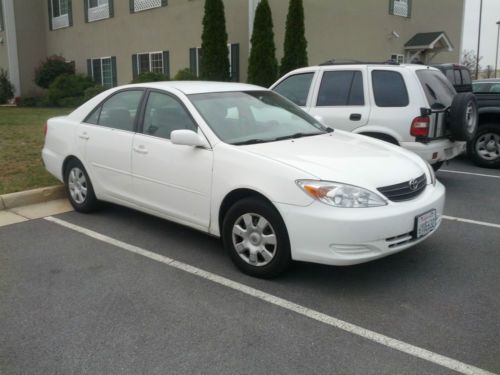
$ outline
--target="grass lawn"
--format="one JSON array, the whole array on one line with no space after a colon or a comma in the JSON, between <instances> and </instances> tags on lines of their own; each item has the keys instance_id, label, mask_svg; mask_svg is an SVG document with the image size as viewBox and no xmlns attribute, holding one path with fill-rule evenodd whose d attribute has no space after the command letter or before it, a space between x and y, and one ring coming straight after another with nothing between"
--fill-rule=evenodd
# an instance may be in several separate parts
<instances>
[{"instance_id":1,"label":"grass lawn","mask_svg":"<svg viewBox=\"0 0 500 375\"><path fill-rule=\"evenodd\" d=\"M44 141L43 126L50 117L71 113L72 109L64 108L32 108L0 107L0 194L9 193L57 184L60 183L46 171L43 165L41 157L41 151Z\"/></svg>"}]
</instances>

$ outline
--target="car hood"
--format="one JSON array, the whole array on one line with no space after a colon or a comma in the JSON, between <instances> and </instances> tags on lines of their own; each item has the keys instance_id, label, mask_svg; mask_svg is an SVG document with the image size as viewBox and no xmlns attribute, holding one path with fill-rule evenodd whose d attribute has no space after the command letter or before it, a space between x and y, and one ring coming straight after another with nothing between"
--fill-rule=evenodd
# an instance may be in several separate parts
<instances>
[{"instance_id":1,"label":"car hood","mask_svg":"<svg viewBox=\"0 0 500 375\"><path fill-rule=\"evenodd\" d=\"M335 130L335 132L323 135L306 137L295 139L244 146L247 151L291 166L309 174L313 178L375 188L403 182L418 177L427 172L425 164L418 157L399 147L368 137Z\"/></svg>"}]
</instances>

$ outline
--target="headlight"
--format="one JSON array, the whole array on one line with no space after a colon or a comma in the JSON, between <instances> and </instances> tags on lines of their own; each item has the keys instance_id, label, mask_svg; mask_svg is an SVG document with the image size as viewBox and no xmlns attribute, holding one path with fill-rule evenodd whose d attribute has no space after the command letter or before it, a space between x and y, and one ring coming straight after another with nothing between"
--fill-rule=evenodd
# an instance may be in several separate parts
<instances>
[{"instance_id":1,"label":"headlight","mask_svg":"<svg viewBox=\"0 0 500 375\"><path fill-rule=\"evenodd\" d=\"M431 178L431 182L434 187L436 184L436 177L435 172L432 166L427 162L426 162L429 172Z\"/></svg>"},{"instance_id":2,"label":"headlight","mask_svg":"<svg viewBox=\"0 0 500 375\"><path fill-rule=\"evenodd\" d=\"M332 206L343 208L358 208L375 207L387 205L387 201L378 195L372 192L362 188L350 185L335 182L312 180L298 180L296 182L299 187L309 195L315 199Z\"/></svg>"}]
</instances>

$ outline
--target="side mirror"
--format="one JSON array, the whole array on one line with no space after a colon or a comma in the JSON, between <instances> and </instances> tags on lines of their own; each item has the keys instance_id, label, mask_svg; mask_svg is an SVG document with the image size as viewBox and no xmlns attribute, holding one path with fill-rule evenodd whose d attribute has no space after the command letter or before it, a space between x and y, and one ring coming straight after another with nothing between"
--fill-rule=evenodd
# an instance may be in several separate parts
<instances>
[{"instance_id":1,"label":"side mirror","mask_svg":"<svg viewBox=\"0 0 500 375\"><path fill-rule=\"evenodd\" d=\"M197 147L202 147L209 146L205 139L192 130L183 129L181 130L175 130L171 132L170 140L173 144L190 146Z\"/></svg>"}]
</instances>

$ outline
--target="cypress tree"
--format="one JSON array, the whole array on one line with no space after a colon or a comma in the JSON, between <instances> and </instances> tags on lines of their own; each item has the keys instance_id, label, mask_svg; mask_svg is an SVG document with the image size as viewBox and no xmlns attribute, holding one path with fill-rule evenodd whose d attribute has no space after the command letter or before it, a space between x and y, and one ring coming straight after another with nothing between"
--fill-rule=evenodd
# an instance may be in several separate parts
<instances>
[{"instance_id":1,"label":"cypress tree","mask_svg":"<svg viewBox=\"0 0 500 375\"><path fill-rule=\"evenodd\" d=\"M302 0L290 0L286 24L284 47L284 55L281 61L280 74L283 75L292 70L309 65L308 64L307 49L307 42L305 37L304 14L303 4Z\"/></svg>"},{"instance_id":2,"label":"cypress tree","mask_svg":"<svg viewBox=\"0 0 500 375\"><path fill-rule=\"evenodd\" d=\"M202 79L218 81L229 81L229 67L227 41L228 39L225 20L223 0L205 0L204 16L203 21L202 44L202 55L200 69L200 76Z\"/></svg>"},{"instance_id":3,"label":"cypress tree","mask_svg":"<svg viewBox=\"0 0 500 375\"><path fill-rule=\"evenodd\" d=\"M248 82L265 87L269 87L277 78L278 69L277 62L275 55L275 50L272 15L268 0L261 0L256 9L251 42L251 51L249 59L248 74Z\"/></svg>"}]
</instances>

